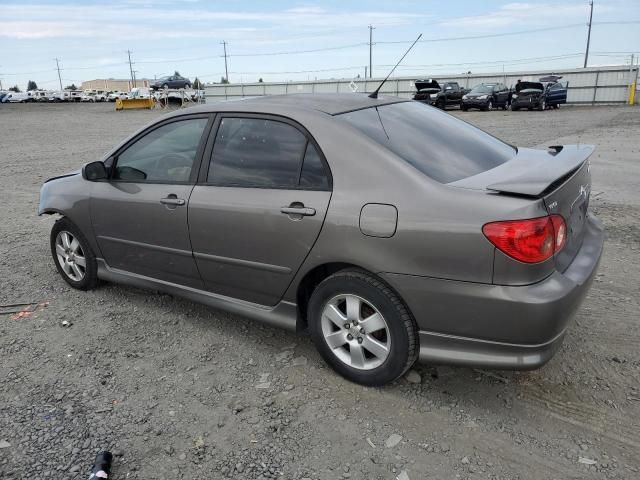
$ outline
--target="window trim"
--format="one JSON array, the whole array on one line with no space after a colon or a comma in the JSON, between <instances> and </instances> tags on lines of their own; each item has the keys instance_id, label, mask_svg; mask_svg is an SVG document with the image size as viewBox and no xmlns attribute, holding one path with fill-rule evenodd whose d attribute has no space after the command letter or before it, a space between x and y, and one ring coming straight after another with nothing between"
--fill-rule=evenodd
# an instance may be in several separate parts
<instances>
[{"instance_id":1,"label":"window trim","mask_svg":"<svg viewBox=\"0 0 640 480\"><path fill-rule=\"evenodd\" d=\"M212 126L215 120L215 115L210 113L194 114L181 115L162 120L149 126L132 137L123 145L108 157L114 159L108 171L108 175L107 182L112 183L156 184L163 185L192 185L196 183L202 163L203 153L210 135ZM197 148L193 166L190 175L189 180L181 182L175 181L126 180L113 178L119 156L144 137L156 130L172 123L189 120L195 120L197 119L207 119Z\"/></svg>"},{"instance_id":2,"label":"window trim","mask_svg":"<svg viewBox=\"0 0 640 480\"><path fill-rule=\"evenodd\" d=\"M210 132L206 147L203 152L201 163L202 163L196 185L235 188L246 188L280 190L325 191L333 191L333 177L330 167L322 150L317 142L307 129L299 123L288 117L272 114L259 113L237 112L218 112ZM287 124L293 127L303 134L306 140L305 146L303 150L298 169L298 185L294 186L274 186L237 184L218 182L207 182L208 175L211 164L211 159L216 140L221 123L225 118L236 118L259 119L269 120ZM327 188L312 188L300 186L300 178L304 163L304 159L309 142L315 147L321 159L328 182Z\"/></svg>"}]
</instances>

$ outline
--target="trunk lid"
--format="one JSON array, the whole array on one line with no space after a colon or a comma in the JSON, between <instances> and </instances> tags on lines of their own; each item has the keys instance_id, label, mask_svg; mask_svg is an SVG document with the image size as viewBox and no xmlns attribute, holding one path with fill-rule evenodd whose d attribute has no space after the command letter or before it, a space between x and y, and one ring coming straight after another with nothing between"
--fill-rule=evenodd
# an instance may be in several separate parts
<instances>
[{"instance_id":1,"label":"trunk lid","mask_svg":"<svg viewBox=\"0 0 640 480\"><path fill-rule=\"evenodd\" d=\"M591 188L591 180L589 159L595 148L589 145L567 145L550 147L548 151L528 149L520 149L514 159L480 174L449 184L458 187L482 190L488 190L502 194L542 199L549 214L560 214L566 220L567 236L565 247L555 256L556 269L563 272L570 264L582 244Z\"/></svg>"},{"instance_id":2,"label":"trunk lid","mask_svg":"<svg viewBox=\"0 0 640 480\"><path fill-rule=\"evenodd\" d=\"M427 79L423 80L416 80L415 83L416 90L420 91L424 89L431 89L436 91L440 91L441 87L437 81L433 79Z\"/></svg>"}]
</instances>

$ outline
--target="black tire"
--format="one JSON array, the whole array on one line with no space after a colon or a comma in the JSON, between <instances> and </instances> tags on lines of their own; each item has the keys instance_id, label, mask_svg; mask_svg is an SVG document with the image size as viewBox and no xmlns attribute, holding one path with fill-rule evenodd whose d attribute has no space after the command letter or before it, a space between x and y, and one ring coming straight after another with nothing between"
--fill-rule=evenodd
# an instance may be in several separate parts
<instances>
[{"instance_id":1,"label":"black tire","mask_svg":"<svg viewBox=\"0 0 640 480\"><path fill-rule=\"evenodd\" d=\"M493 109L493 101L491 100L490 99L487 105L486 110L487 111L492 111Z\"/></svg>"},{"instance_id":2,"label":"black tire","mask_svg":"<svg viewBox=\"0 0 640 480\"><path fill-rule=\"evenodd\" d=\"M438 100L436 103L436 107L442 110L446 110L446 101L444 100Z\"/></svg>"},{"instance_id":3,"label":"black tire","mask_svg":"<svg viewBox=\"0 0 640 480\"><path fill-rule=\"evenodd\" d=\"M553 107L554 109L558 109L560 108L560 104L554 104Z\"/></svg>"},{"instance_id":4,"label":"black tire","mask_svg":"<svg viewBox=\"0 0 640 480\"><path fill-rule=\"evenodd\" d=\"M511 106L511 110L514 111L518 111L519 109L519 107Z\"/></svg>"},{"instance_id":5,"label":"black tire","mask_svg":"<svg viewBox=\"0 0 640 480\"><path fill-rule=\"evenodd\" d=\"M86 238L80 230L75 224L65 217L61 217L52 227L50 238L50 244L52 256L57 269L62 278L72 287L81 290L90 290L95 288L98 283L96 258L94 252L92 251ZM78 241L85 260L84 275L80 280L74 280L65 272L61 264L56 251L56 241L60 232L68 232Z\"/></svg>"},{"instance_id":6,"label":"black tire","mask_svg":"<svg viewBox=\"0 0 640 480\"><path fill-rule=\"evenodd\" d=\"M317 286L310 299L307 318L310 333L313 341L320 354L333 369L344 377L353 382L369 386L377 386L386 384L400 378L418 359L419 350L418 330L415 320L398 295L386 284L376 277L364 271L356 269L340 271L328 277ZM340 360L328 345L322 330L321 321L324 308L331 299L344 294L357 296L374 306L384 318L389 331L390 349L388 355L382 364L374 368L368 369L355 368Z\"/></svg>"},{"instance_id":7,"label":"black tire","mask_svg":"<svg viewBox=\"0 0 640 480\"><path fill-rule=\"evenodd\" d=\"M544 98L540 103L537 110L542 111L546 110L546 101Z\"/></svg>"},{"instance_id":8,"label":"black tire","mask_svg":"<svg viewBox=\"0 0 640 480\"><path fill-rule=\"evenodd\" d=\"M468 107L464 106L461 106L461 110L466 112L467 110L468 112Z\"/></svg>"}]
</instances>

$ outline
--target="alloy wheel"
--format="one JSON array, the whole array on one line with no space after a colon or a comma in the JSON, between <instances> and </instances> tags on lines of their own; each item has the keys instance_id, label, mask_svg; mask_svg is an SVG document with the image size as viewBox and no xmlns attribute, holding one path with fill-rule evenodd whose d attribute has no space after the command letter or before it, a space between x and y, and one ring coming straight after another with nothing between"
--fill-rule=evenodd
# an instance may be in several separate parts
<instances>
[{"instance_id":1,"label":"alloy wheel","mask_svg":"<svg viewBox=\"0 0 640 480\"><path fill-rule=\"evenodd\" d=\"M490 99L487 106L487 110L490 111L492 111L493 107L493 104L491 100Z\"/></svg>"},{"instance_id":2,"label":"alloy wheel","mask_svg":"<svg viewBox=\"0 0 640 480\"><path fill-rule=\"evenodd\" d=\"M67 231L60 231L56 237L55 248L58 261L65 275L75 282L79 282L84 278L86 271L86 260L84 252L77 238L71 233Z\"/></svg>"},{"instance_id":3,"label":"alloy wheel","mask_svg":"<svg viewBox=\"0 0 640 480\"><path fill-rule=\"evenodd\" d=\"M362 370L370 370L378 367L384 363L390 353L391 345L391 338L388 325L380 312L368 301L358 296L351 294L342 294L334 297L326 303L322 313L321 322L322 333L326 343L336 357L345 364L354 368Z\"/></svg>"}]
</instances>

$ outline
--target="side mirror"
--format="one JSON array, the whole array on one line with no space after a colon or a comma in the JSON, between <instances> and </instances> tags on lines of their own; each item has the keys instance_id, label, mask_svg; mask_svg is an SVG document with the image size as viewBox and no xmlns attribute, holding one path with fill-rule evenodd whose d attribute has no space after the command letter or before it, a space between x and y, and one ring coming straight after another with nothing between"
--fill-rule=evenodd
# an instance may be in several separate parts
<instances>
[{"instance_id":1,"label":"side mirror","mask_svg":"<svg viewBox=\"0 0 640 480\"><path fill-rule=\"evenodd\" d=\"M96 181L106 179L108 176L107 170L104 163L100 161L96 161L85 165L82 170L83 178L89 181Z\"/></svg>"}]
</instances>

